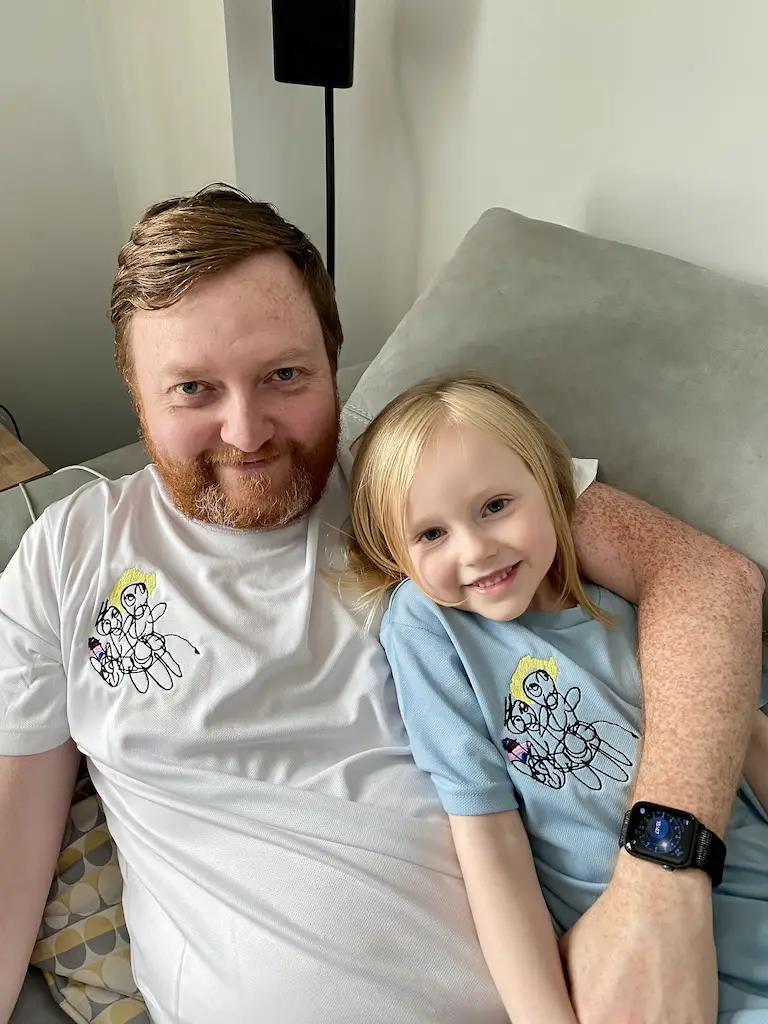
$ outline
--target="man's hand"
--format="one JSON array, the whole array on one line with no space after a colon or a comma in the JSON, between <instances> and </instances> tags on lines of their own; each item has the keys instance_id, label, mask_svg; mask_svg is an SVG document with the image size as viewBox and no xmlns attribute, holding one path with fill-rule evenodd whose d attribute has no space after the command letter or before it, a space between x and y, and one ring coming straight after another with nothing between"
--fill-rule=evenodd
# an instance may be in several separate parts
<instances>
[{"instance_id":1,"label":"man's hand","mask_svg":"<svg viewBox=\"0 0 768 1024\"><path fill-rule=\"evenodd\" d=\"M702 872L694 869L672 872L621 853L609 888L562 939L560 946L571 997L579 1024L715 1024L718 998L716 955L713 934L710 879Z\"/></svg>"}]
</instances>

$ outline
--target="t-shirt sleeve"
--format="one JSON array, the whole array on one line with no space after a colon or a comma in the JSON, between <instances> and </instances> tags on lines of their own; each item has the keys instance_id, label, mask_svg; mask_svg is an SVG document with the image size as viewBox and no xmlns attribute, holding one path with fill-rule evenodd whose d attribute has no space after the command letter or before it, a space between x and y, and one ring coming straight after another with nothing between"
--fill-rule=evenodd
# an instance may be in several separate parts
<instances>
[{"instance_id":1,"label":"t-shirt sleeve","mask_svg":"<svg viewBox=\"0 0 768 1024\"><path fill-rule=\"evenodd\" d=\"M26 532L17 551L0 578L0 755L27 755L51 750L67 741L70 735L67 717L66 677L62 663L55 566L45 516Z\"/></svg>"},{"instance_id":2,"label":"t-shirt sleeve","mask_svg":"<svg viewBox=\"0 0 768 1024\"><path fill-rule=\"evenodd\" d=\"M448 636L430 632L423 627L388 621L382 629L381 639L391 666L401 712L409 737L414 760L421 769L430 774L444 808L449 814L462 815L486 814L516 809L518 805L503 756L491 739L479 703L457 653Z\"/></svg>"},{"instance_id":3,"label":"t-shirt sleeve","mask_svg":"<svg viewBox=\"0 0 768 1024\"><path fill-rule=\"evenodd\" d=\"M577 496L581 495L596 479L598 467L598 460L592 459L580 459L574 458L572 461L574 477L574 483Z\"/></svg>"}]
</instances>

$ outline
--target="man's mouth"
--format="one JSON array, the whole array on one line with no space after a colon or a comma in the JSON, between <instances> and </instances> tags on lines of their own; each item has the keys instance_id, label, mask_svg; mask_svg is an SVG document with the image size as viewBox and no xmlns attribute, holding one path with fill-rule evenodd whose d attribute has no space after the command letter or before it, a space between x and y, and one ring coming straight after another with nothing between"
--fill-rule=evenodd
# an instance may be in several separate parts
<instances>
[{"instance_id":1,"label":"man's mouth","mask_svg":"<svg viewBox=\"0 0 768 1024\"><path fill-rule=\"evenodd\" d=\"M479 578L469 584L472 588L482 592L487 592L499 588L510 581L514 578L521 563L519 562L513 565L497 571Z\"/></svg>"},{"instance_id":2,"label":"man's mouth","mask_svg":"<svg viewBox=\"0 0 768 1024\"><path fill-rule=\"evenodd\" d=\"M237 462L233 461L225 464L226 467L239 472L246 472L260 471L270 467L281 458L281 454L277 453L270 456L250 456Z\"/></svg>"}]
</instances>

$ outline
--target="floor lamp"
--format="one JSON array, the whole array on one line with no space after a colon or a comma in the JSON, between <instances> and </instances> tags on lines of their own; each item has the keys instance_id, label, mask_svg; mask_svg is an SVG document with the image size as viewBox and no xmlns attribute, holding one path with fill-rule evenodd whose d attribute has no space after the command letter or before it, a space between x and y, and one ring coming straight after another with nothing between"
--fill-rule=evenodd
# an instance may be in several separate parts
<instances>
[{"instance_id":1,"label":"floor lamp","mask_svg":"<svg viewBox=\"0 0 768 1024\"><path fill-rule=\"evenodd\" d=\"M353 81L355 9L355 0L272 0L274 63L275 79L279 82L323 87L325 94L325 164L326 186L326 264L331 278L335 279L335 173L334 88L351 88Z\"/></svg>"}]
</instances>

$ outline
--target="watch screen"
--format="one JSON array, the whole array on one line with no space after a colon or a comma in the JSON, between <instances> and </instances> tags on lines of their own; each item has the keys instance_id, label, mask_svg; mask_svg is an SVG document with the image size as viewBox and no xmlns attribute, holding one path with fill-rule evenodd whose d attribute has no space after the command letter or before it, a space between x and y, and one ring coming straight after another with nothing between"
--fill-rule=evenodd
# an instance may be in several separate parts
<instances>
[{"instance_id":1,"label":"watch screen","mask_svg":"<svg viewBox=\"0 0 768 1024\"><path fill-rule=\"evenodd\" d=\"M635 852L644 853L672 866L682 866L690 863L694 827L690 816L672 809L650 804L640 804L633 810L627 840Z\"/></svg>"}]
</instances>

